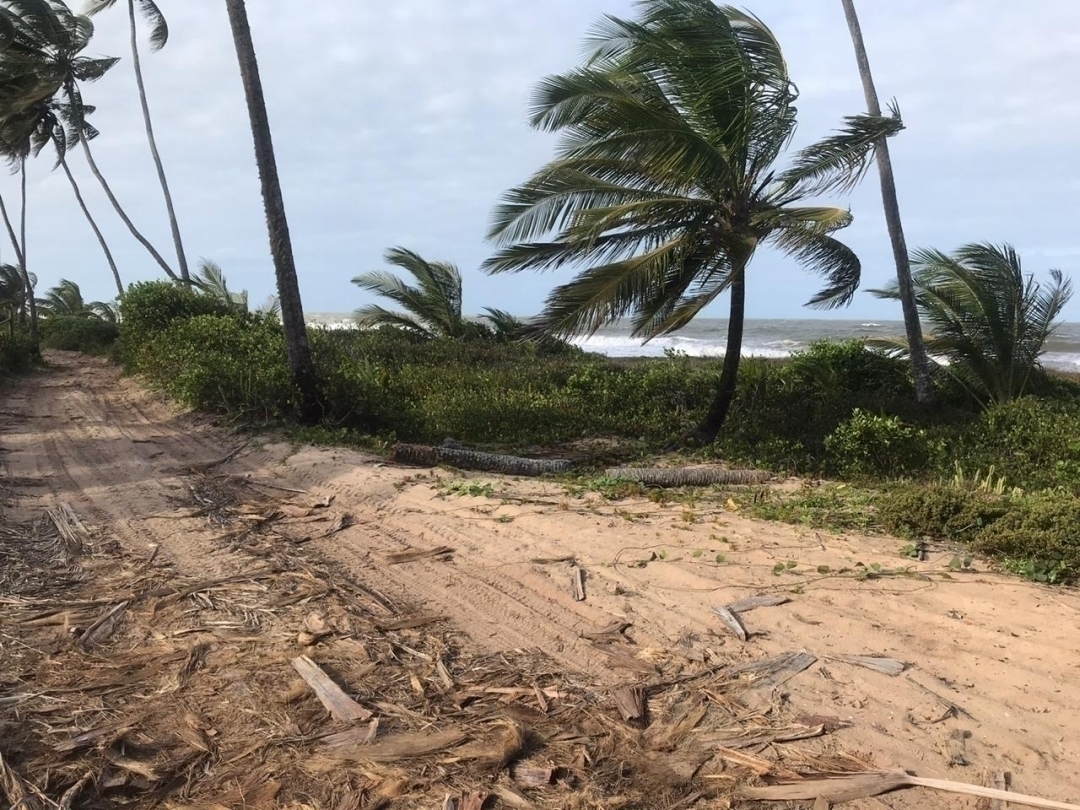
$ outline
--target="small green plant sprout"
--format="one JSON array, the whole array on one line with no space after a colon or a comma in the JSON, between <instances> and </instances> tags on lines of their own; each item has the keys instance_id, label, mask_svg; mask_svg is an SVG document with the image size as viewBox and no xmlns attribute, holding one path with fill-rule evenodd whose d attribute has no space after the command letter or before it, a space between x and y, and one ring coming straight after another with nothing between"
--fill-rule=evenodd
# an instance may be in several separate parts
<instances>
[{"instance_id":1,"label":"small green plant sprout","mask_svg":"<svg viewBox=\"0 0 1080 810\"><path fill-rule=\"evenodd\" d=\"M970 556L961 557L957 555L952 558L948 565L949 570L958 572L963 571L972 571L973 558Z\"/></svg>"},{"instance_id":2,"label":"small green plant sprout","mask_svg":"<svg viewBox=\"0 0 1080 810\"><path fill-rule=\"evenodd\" d=\"M704 553L704 549L698 548L693 550L692 554L693 558L701 558Z\"/></svg>"},{"instance_id":3,"label":"small green plant sprout","mask_svg":"<svg viewBox=\"0 0 1080 810\"><path fill-rule=\"evenodd\" d=\"M723 553L718 553L715 557L715 562L719 565L723 565L726 561L726 557Z\"/></svg>"},{"instance_id":4,"label":"small green plant sprout","mask_svg":"<svg viewBox=\"0 0 1080 810\"><path fill-rule=\"evenodd\" d=\"M475 481L465 480L460 480L441 485L443 495L454 495L460 497L485 497L489 498L494 496L494 486L490 483L483 483Z\"/></svg>"}]
</instances>

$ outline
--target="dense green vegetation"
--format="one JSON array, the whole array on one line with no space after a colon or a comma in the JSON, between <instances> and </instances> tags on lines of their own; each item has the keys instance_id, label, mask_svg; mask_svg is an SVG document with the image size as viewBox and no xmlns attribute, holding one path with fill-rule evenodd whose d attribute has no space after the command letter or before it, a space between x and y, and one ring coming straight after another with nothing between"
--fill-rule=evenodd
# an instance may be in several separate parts
<instances>
[{"instance_id":1,"label":"dense green vegetation","mask_svg":"<svg viewBox=\"0 0 1080 810\"><path fill-rule=\"evenodd\" d=\"M961 387L939 386L943 406L928 412L915 405L909 367L901 361L851 342L819 344L785 362L747 361L729 419L717 442L697 455L810 476L824 475L854 482L843 494L764 503L757 510L762 516L798 521L821 514L821 525L834 525L837 511L847 514L841 525L877 528L917 539L926 536L962 543L1003 560L1011 569L1040 581L1061 582L1080 577L1080 545L1074 536L1080 493L1080 384L1033 370L1029 396L985 408ZM614 455L648 458L698 421L714 395L718 371L712 363L684 357L620 362L574 350L548 351L533 344L426 339L393 328L367 332L312 329L309 340L323 387L324 415L319 429L334 440L362 441L373 435L386 440L441 441L447 437L492 448L560 447L589 455L591 439L606 439L597 464ZM295 417L298 402L283 355L281 326L269 316L227 310L222 303L170 283L135 284L123 303L122 360L182 403L233 418L286 423Z\"/></svg>"}]
</instances>

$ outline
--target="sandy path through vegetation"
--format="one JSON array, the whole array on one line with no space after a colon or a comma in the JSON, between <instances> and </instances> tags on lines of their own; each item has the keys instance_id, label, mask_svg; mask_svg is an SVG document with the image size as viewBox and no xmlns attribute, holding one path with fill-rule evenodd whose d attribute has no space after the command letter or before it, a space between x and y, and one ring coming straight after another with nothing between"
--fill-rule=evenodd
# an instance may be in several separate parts
<instances>
[{"instance_id":1,"label":"sandy path through vegetation","mask_svg":"<svg viewBox=\"0 0 1080 810\"><path fill-rule=\"evenodd\" d=\"M310 540L310 550L340 565L381 599L418 604L447 617L474 646L491 651L537 648L569 668L611 684L635 679L651 669L665 675L689 661L742 663L805 648L821 661L786 685L795 710L838 717L852 724L833 735L845 749L871 757L876 764L959 781L982 782L989 771L1012 771L1015 790L1065 801L1080 801L1080 662L1077 642L1080 599L1074 592L1047 589L979 570L942 577L952 553L934 553L926 564L903 560L895 538L830 534L743 518L736 503L658 504L643 499L608 503L595 494L571 494L562 485L394 467L366 454L255 439L222 470L334 498L335 508L353 516L353 526L328 538ZM158 543L163 556L191 575L232 575L240 560L222 550L205 521L177 519L174 497L184 494L186 469L222 456L241 441L226 430L174 410L102 361L54 354L50 371L19 383L2 399L1 465L18 514L63 500L137 554ZM757 594L786 595L792 602L743 614L751 639L746 644L724 633L710 607ZM866 807L974 807L958 798L908 792L861 803ZM830 659L842 655L889 656L911 665L897 678ZM584 636L618 620L633 624L625 634L634 643L605 650ZM442 547L454 552L392 565L387 555ZM587 572L585 601L574 601L570 564L571 557ZM897 575L898 568L910 567L927 578Z\"/></svg>"}]
</instances>

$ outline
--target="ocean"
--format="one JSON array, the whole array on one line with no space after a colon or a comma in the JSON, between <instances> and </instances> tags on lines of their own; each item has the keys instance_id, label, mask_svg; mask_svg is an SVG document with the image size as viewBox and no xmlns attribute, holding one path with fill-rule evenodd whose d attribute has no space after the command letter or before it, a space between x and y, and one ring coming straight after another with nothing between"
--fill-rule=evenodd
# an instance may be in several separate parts
<instances>
[{"instance_id":1,"label":"ocean","mask_svg":"<svg viewBox=\"0 0 1080 810\"><path fill-rule=\"evenodd\" d=\"M838 340L903 336L903 322L830 319L749 319L745 324L743 357L784 358L818 340ZM674 335L655 339L645 344L631 336L629 326L620 324L604 328L591 337L576 339L575 343L583 349L613 357L663 357L668 349L699 357L723 356L727 324L726 320L701 318ZM1047 345L1042 361L1045 366L1063 370L1080 372L1080 323L1063 323ZM339 313L312 313L308 318L309 322L343 329L351 324L351 315Z\"/></svg>"}]
</instances>

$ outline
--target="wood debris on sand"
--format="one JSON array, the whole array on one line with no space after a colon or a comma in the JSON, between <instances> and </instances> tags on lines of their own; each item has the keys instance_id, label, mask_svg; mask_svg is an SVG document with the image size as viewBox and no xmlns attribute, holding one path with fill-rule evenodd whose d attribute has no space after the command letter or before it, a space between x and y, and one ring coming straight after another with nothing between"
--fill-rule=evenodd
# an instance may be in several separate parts
<instances>
[{"instance_id":1,"label":"wood debris on sand","mask_svg":"<svg viewBox=\"0 0 1080 810\"><path fill-rule=\"evenodd\" d=\"M593 644L628 680L614 692L530 649L481 655L442 617L394 601L319 555L317 543L305 543L317 516L333 526L338 517L331 502L209 473L191 477L184 507L236 565L213 578L185 576L168 562L126 552L67 507L51 510L31 524L0 524L0 631L13 641L0 649L0 805L32 810L125 806L135 808L303 807L318 810L441 806L458 808L688 807L705 800L722 807L741 790L773 790L760 780L819 778L869 767L819 752L837 747L828 737L844 724L827 718L794 717L783 703L753 708L816 663L804 650L746 664L646 659L624 634L630 623L618 620L574 643ZM1009 802L1019 806L1025 797L1009 792Z\"/></svg>"}]
</instances>

